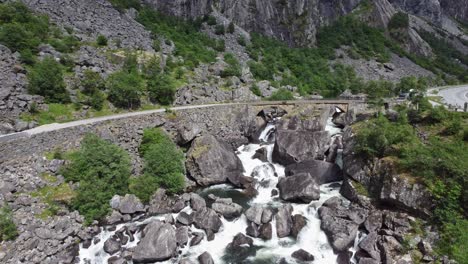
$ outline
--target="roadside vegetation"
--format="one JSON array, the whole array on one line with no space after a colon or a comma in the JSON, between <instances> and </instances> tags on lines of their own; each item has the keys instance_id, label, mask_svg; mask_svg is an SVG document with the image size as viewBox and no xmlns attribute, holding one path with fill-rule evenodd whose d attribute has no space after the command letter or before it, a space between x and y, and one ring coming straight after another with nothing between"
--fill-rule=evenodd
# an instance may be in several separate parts
<instances>
[{"instance_id":1,"label":"roadside vegetation","mask_svg":"<svg viewBox=\"0 0 468 264\"><path fill-rule=\"evenodd\" d=\"M67 206L80 212L85 218L87 225L96 220L101 221L110 211L109 201L115 195L124 195L132 192L144 202L149 202L150 198L159 187L164 188L171 194L180 193L185 186L185 179L184 154L161 128L145 129L139 151L144 160L143 174L132 177L132 167L129 154L118 146L93 134L89 134L84 137L78 150L71 152L63 153L58 150L48 154L51 156L66 159L67 163L62 168L60 172L67 182L56 185L53 177L49 175L44 175L44 179L54 184L38 190L31 195L38 197L49 206L38 217L43 218L55 215L59 210L61 206Z\"/></svg>"},{"instance_id":2,"label":"roadside vegetation","mask_svg":"<svg viewBox=\"0 0 468 264\"><path fill-rule=\"evenodd\" d=\"M85 218L88 225L94 220L102 220L109 212L110 208L109 201L114 194L125 195L128 191L128 185L131 172L131 166L129 154L121 148L113 144L94 135L90 134L83 139L80 149L71 155L69 165L65 166L61 172L66 180L79 184L75 191L76 195L70 201L71 208L78 210Z\"/></svg>"},{"instance_id":3,"label":"roadside vegetation","mask_svg":"<svg viewBox=\"0 0 468 264\"><path fill-rule=\"evenodd\" d=\"M162 129L159 128L145 129L139 151L144 160L144 165L143 174L137 177L131 179L130 190L138 196L143 202L148 202L152 194L160 187L165 188L168 192L173 194L181 192L185 186L185 176L184 154Z\"/></svg>"},{"instance_id":4,"label":"roadside vegetation","mask_svg":"<svg viewBox=\"0 0 468 264\"><path fill-rule=\"evenodd\" d=\"M468 146L468 115L464 113L450 112L443 107L433 107L424 99L420 99L418 110L401 108L397 121L391 121L384 116L380 116L358 126L356 140L356 152L370 160L374 158L392 157L396 159L400 171L409 174L418 181L424 183L435 199L436 205L431 220L433 224L440 227L441 238L438 244L437 252L442 255L446 254L463 264L468 258L468 242L467 238L468 228L468 188L467 184L468 174L468 154L466 150Z\"/></svg>"}]
</instances>

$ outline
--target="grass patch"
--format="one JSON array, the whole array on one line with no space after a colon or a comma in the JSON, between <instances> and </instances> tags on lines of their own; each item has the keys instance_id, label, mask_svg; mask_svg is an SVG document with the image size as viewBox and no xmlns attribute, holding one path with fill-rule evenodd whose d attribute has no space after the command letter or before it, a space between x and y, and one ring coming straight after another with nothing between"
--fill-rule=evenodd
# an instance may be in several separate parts
<instances>
[{"instance_id":1,"label":"grass patch","mask_svg":"<svg viewBox=\"0 0 468 264\"><path fill-rule=\"evenodd\" d=\"M38 190L38 191L32 193L31 196L40 198L43 202L47 204L47 208L44 209L40 214L36 215L38 218L43 219L56 215L58 211L62 205L68 206L76 195L75 191L71 187L68 183L63 183L57 186L47 186ZM45 176L49 178L49 176Z\"/></svg>"},{"instance_id":2,"label":"grass patch","mask_svg":"<svg viewBox=\"0 0 468 264\"><path fill-rule=\"evenodd\" d=\"M370 197L370 195L367 189L363 184L359 182L353 181L352 184L354 188L358 194L366 197Z\"/></svg>"}]
</instances>

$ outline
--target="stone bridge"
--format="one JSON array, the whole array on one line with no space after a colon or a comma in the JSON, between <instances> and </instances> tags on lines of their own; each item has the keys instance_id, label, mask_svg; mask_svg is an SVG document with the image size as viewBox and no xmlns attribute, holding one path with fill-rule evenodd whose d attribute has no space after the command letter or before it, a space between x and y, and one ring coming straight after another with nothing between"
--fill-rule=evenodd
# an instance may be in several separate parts
<instances>
[{"instance_id":1,"label":"stone bridge","mask_svg":"<svg viewBox=\"0 0 468 264\"><path fill-rule=\"evenodd\" d=\"M78 147L83 136L88 133L94 133L121 146L131 153L137 153L143 129L154 127L162 127L172 134L176 140L183 144L201 132L206 131L235 147L247 143L248 139L253 136L255 131L261 128L257 115L264 109L272 106L279 107L289 113L295 109L304 107L319 110L336 107L346 112L352 109L355 113L364 112L367 106L365 102L346 100L314 100L312 101L285 101L277 102L271 101L181 106L172 108L168 111L163 109L127 113L103 117L81 120L59 124L51 124L38 127L23 132L0 136L0 168L5 163L27 161L28 159L42 157L44 153L59 148L65 150Z\"/></svg>"}]
</instances>

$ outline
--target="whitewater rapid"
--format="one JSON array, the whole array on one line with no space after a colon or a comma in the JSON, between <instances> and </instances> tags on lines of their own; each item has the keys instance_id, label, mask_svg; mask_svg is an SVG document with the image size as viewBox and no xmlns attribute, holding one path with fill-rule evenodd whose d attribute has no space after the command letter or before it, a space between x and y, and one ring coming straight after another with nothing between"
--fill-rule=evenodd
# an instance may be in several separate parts
<instances>
[{"instance_id":1,"label":"whitewater rapid","mask_svg":"<svg viewBox=\"0 0 468 264\"><path fill-rule=\"evenodd\" d=\"M315 256L314 264L329 264L336 263L337 258L328 242L326 235L320 228L320 220L318 214L318 208L328 199L334 197L342 197L339 193L339 183L324 184L320 186L320 199L307 204L300 204L285 202L280 199L278 195L272 196L272 191L276 188L279 178L284 177L285 167L272 162L272 158L275 124L268 124L259 137L261 143L244 145L238 148L237 154L244 167L244 175L250 177L254 171L257 182L256 188L259 194L251 199L239 200L242 195L242 190L238 190L228 185L213 186L203 190L199 193L205 197L210 193L214 193L219 196L229 197L246 208L255 204L265 207L276 208L284 204L291 204L293 208L293 215L300 214L307 218L307 224L301 231L296 239L290 237L278 238L276 234L276 225L274 217L272 223L272 240L253 238L256 254L243 263L274 263L283 257L290 263L296 263L291 255L295 250L303 249ZM210 253L216 263L239 263L238 261L225 261L225 248L233 239L236 234L241 233L246 234L247 220L244 214L237 219L229 221L221 217L223 226L212 241L208 241L206 235L199 245L189 247L188 245L183 248L177 260L172 259L163 263L176 263L183 258L189 258L196 261L197 256L206 251ZM149 219L118 225L115 231L109 231L102 227L102 232L98 235L100 242L92 245L86 249L81 245L79 255L81 264L91 264L106 263L111 256L103 250L104 241L114 235L116 231L125 226L143 225L154 219L164 220L164 216L157 216ZM333 137L340 136L341 130L333 125L330 118L327 123L326 129ZM252 158L259 148L267 148L267 162ZM130 248L136 246L140 238L140 233L136 233L134 241L123 247ZM191 232L205 232L192 226ZM336 163L340 165L341 154L339 153ZM190 213L190 207L186 207L183 211ZM172 214L175 219L177 214Z\"/></svg>"}]
</instances>

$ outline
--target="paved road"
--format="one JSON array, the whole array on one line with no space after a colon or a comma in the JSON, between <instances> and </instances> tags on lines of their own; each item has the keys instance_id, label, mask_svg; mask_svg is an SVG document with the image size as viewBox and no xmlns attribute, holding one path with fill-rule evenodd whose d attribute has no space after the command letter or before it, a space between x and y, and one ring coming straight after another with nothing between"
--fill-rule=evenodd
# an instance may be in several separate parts
<instances>
[{"instance_id":1,"label":"paved road","mask_svg":"<svg viewBox=\"0 0 468 264\"><path fill-rule=\"evenodd\" d=\"M28 130L21 132L4 135L0 135L0 142L17 138L28 137L37 134L72 127L91 124L104 121L143 115L148 115L148 114L165 112L165 109L157 109L153 110L150 110L135 112L126 113L80 120L64 123L55 123L44 125ZM195 109L217 106L240 105L274 105L302 103L322 103L333 104L350 103L350 100L309 100L305 101L299 101L281 102L265 101L253 102L233 103L210 104L198 105L194 105L174 107L169 109L176 111L178 110Z\"/></svg>"},{"instance_id":2,"label":"paved road","mask_svg":"<svg viewBox=\"0 0 468 264\"><path fill-rule=\"evenodd\" d=\"M459 109L463 109L465 102L468 102L468 85L459 85L461 86L447 87L429 89L428 94L430 96L441 96L446 104L451 105L455 105ZM439 92L437 94L433 93L434 89L435 90Z\"/></svg>"}]
</instances>

